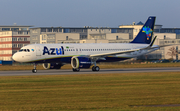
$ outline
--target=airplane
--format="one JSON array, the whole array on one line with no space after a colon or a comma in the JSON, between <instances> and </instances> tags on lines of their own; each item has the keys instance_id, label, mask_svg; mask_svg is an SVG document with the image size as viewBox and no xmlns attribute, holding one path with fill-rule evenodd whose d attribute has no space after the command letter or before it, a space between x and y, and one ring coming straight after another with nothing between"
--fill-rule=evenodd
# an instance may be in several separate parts
<instances>
[{"instance_id":1,"label":"airplane","mask_svg":"<svg viewBox=\"0 0 180 111\"><path fill-rule=\"evenodd\" d=\"M96 63L103 62L115 62L137 57L138 56L146 54L159 49L161 47L157 45L153 45L156 38L155 36L153 40L152 39L156 16L150 16L139 32L138 34L132 42L128 43L101 43L79 44L31 44L23 47L17 52L12 56L13 60L17 62L32 63L34 64L34 69L32 69L32 72L35 73L37 72L36 66L38 63L42 63L44 68L47 69L59 69L65 64L71 64L73 72L81 71L79 70L85 68L90 68L93 64L92 71L98 71L100 70L99 66L96 65Z\"/></svg>"}]
</instances>

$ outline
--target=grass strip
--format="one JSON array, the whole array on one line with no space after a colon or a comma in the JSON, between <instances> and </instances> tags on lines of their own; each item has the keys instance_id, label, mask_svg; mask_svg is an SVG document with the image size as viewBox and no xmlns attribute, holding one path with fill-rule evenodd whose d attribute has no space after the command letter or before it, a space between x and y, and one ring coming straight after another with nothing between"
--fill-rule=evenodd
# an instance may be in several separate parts
<instances>
[{"instance_id":1,"label":"grass strip","mask_svg":"<svg viewBox=\"0 0 180 111\"><path fill-rule=\"evenodd\" d=\"M29 76L16 76L0 77L0 110L14 110L12 111L21 110L57 110L70 111L75 110L106 111L112 110L116 111L123 110L180 110L180 106L172 107L174 103L175 105L180 104L180 72L165 72L157 73L153 72L151 73L140 73L110 74L102 74L94 75L96 74L82 75L61 75ZM163 107L160 105L170 105L167 107ZM159 105L159 107L153 107L154 105ZM147 106L152 106L152 107L145 107Z\"/></svg>"}]
</instances>

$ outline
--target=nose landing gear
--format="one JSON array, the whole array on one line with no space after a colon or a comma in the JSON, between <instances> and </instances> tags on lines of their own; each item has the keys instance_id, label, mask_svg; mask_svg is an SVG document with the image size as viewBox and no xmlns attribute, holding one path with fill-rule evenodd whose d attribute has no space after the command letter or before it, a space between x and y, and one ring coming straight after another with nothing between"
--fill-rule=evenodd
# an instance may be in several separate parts
<instances>
[{"instance_id":1,"label":"nose landing gear","mask_svg":"<svg viewBox=\"0 0 180 111\"><path fill-rule=\"evenodd\" d=\"M35 73L37 72L36 68L36 64L34 62L34 69L32 69L32 72Z\"/></svg>"}]
</instances>

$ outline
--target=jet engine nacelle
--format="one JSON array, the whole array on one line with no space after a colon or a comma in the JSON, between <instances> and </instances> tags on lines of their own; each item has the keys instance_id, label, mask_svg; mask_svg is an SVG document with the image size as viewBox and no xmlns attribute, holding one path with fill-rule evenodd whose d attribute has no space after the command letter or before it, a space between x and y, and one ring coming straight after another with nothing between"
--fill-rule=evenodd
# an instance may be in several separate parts
<instances>
[{"instance_id":1,"label":"jet engine nacelle","mask_svg":"<svg viewBox=\"0 0 180 111\"><path fill-rule=\"evenodd\" d=\"M57 63L43 63L43 68L46 69L60 69L62 65Z\"/></svg>"},{"instance_id":2,"label":"jet engine nacelle","mask_svg":"<svg viewBox=\"0 0 180 111\"><path fill-rule=\"evenodd\" d=\"M72 68L76 69L81 68L90 68L90 67L92 63L90 58L84 57L72 57L71 60L71 64Z\"/></svg>"}]
</instances>

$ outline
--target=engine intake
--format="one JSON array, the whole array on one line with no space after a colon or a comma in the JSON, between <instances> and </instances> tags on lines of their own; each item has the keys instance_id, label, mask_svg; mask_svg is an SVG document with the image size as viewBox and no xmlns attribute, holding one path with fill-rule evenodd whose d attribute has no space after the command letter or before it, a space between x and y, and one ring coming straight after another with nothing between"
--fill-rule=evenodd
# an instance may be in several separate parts
<instances>
[{"instance_id":1,"label":"engine intake","mask_svg":"<svg viewBox=\"0 0 180 111\"><path fill-rule=\"evenodd\" d=\"M72 57L71 60L71 64L72 68L76 69L81 68L90 68L90 67L92 63L90 58L84 57Z\"/></svg>"}]
</instances>

